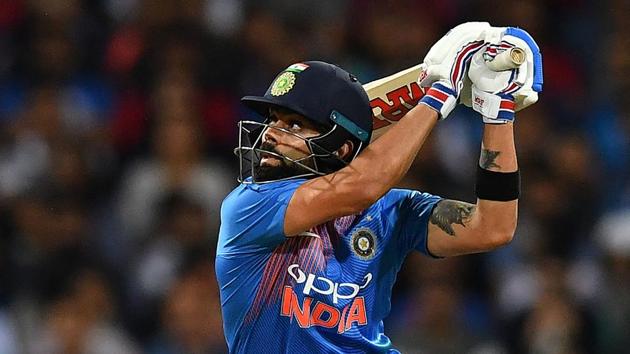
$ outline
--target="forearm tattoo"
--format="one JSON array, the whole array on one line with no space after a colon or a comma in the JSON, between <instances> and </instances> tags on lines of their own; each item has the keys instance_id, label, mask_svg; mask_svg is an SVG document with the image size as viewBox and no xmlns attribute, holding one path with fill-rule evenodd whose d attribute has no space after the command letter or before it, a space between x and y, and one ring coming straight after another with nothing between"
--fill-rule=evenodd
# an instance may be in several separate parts
<instances>
[{"instance_id":1,"label":"forearm tattoo","mask_svg":"<svg viewBox=\"0 0 630 354\"><path fill-rule=\"evenodd\" d=\"M455 237L455 231L453 228L453 224L457 224L466 227L466 224L469 222L476 207L472 204L453 200L441 200L436 206L431 215L430 220L431 223L437 226L449 235Z\"/></svg>"},{"instance_id":2,"label":"forearm tattoo","mask_svg":"<svg viewBox=\"0 0 630 354\"><path fill-rule=\"evenodd\" d=\"M498 156L500 153L500 151L495 151L486 149L482 149L481 152L480 163L480 167L481 167L488 170L492 168L500 168L500 165L496 164L495 161Z\"/></svg>"}]
</instances>

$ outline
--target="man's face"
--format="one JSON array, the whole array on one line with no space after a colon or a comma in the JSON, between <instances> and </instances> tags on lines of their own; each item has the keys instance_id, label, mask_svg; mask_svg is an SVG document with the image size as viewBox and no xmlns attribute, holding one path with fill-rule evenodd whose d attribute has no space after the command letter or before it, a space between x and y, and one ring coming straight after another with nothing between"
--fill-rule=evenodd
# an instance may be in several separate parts
<instances>
[{"instance_id":1,"label":"man's face","mask_svg":"<svg viewBox=\"0 0 630 354\"><path fill-rule=\"evenodd\" d=\"M269 127L264 130L262 134L262 145L259 149L274 152L293 160L299 160L304 158L311 154L304 140L299 137L278 129L283 129L296 134L304 138L308 138L317 136L321 134L315 125L306 118L296 113L286 110L271 108L269 116ZM263 152L261 155L260 164L255 172L258 180L269 180L289 177L308 172L307 170L297 164L275 156ZM300 162L310 167L313 167L313 160L310 158Z\"/></svg>"}]
</instances>

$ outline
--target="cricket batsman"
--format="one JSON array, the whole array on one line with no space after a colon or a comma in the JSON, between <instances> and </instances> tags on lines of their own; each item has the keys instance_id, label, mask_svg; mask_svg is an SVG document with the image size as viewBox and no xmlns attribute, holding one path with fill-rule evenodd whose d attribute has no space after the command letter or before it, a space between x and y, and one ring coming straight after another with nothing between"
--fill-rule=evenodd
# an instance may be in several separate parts
<instances>
[{"instance_id":1,"label":"cricket batsman","mask_svg":"<svg viewBox=\"0 0 630 354\"><path fill-rule=\"evenodd\" d=\"M378 139L371 143L372 113L367 94L354 76L333 64L311 61L291 65L277 76L263 96L245 96L243 103L260 114L260 121L243 121L239 123L242 135L236 152L241 162L240 185L225 198L221 211L221 223L216 260L216 275L219 283L225 336L231 353L399 353L384 331L383 320L389 314L391 293L398 272L407 254L414 251L438 258L492 250L510 242L515 232L520 183L513 131L515 112L535 102L542 87L542 63L538 46L527 32L516 28L492 27L486 23L467 23L454 28L434 45L425 58L419 82L427 91L418 104ZM421 191L393 188L405 175L428 135L439 121L446 118L458 102L466 104L482 114L484 128L475 188L477 199L476 204L447 199ZM516 46L525 50L528 60L517 68L500 72L489 70L486 64L503 51Z\"/></svg>"}]
</instances>

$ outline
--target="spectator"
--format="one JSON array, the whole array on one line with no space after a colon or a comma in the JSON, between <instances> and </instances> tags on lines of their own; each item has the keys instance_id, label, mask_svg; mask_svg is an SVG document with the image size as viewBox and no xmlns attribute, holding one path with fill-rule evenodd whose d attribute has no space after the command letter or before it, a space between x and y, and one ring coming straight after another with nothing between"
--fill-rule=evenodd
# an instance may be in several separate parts
<instances>
[{"instance_id":1,"label":"spectator","mask_svg":"<svg viewBox=\"0 0 630 354\"><path fill-rule=\"evenodd\" d=\"M69 354L90 353L110 353L131 354L139 352L132 340L124 335L113 321L113 302L109 286L103 277L99 273L89 270L83 270L71 284L70 289L51 305L46 316L40 333L34 337L33 352L44 353L65 353Z\"/></svg>"},{"instance_id":2,"label":"spectator","mask_svg":"<svg viewBox=\"0 0 630 354\"><path fill-rule=\"evenodd\" d=\"M137 162L129 169L127 176L123 179L119 207L124 229L131 238L138 240L146 238L151 225L157 221L156 216L158 203L164 196L173 191L180 191L204 206L207 216L210 220L218 218L218 207L222 199L228 192L232 184L230 175L222 165L211 160L202 159L202 137L196 122L182 119L171 119L158 122L153 140L154 149L156 157Z\"/></svg>"},{"instance_id":3,"label":"spectator","mask_svg":"<svg viewBox=\"0 0 630 354\"><path fill-rule=\"evenodd\" d=\"M181 272L191 261L203 257L209 260L212 256L208 250L213 249L216 242L214 238L218 228L215 220L209 220L202 205L182 194L174 193L165 197L160 203L159 208L158 227L151 238L146 240L135 257L129 272L128 298L129 316L136 330L140 335L145 336L152 334L156 329L158 309L164 301L168 291L178 280L178 276Z\"/></svg>"},{"instance_id":4,"label":"spectator","mask_svg":"<svg viewBox=\"0 0 630 354\"><path fill-rule=\"evenodd\" d=\"M170 290L162 312L164 327L164 331L147 350L150 354L201 353L227 353L227 348L222 333L222 327L220 315L220 306L216 282L211 275L214 267L206 262L201 263L182 275L179 280Z\"/></svg>"}]
</instances>

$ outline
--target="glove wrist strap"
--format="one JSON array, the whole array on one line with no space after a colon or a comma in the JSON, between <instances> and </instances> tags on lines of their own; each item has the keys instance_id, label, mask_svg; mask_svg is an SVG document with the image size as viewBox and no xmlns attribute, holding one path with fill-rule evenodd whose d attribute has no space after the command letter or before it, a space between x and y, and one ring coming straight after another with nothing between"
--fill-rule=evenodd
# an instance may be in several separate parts
<instances>
[{"instance_id":1,"label":"glove wrist strap","mask_svg":"<svg viewBox=\"0 0 630 354\"><path fill-rule=\"evenodd\" d=\"M484 123L493 124L501 124L514 121L514 117L515 105L513 96L508 94L494 94L480 90L476 86L472 85L472 108L476 111L482 114Z\"/></svg>"},{"instance_id":2,"label":"glove wrist strap","mask_svg":"<svg viewBox=\"0 0 630 354\"><path fill-rule=\"evenodd\" d=\"M454 90L438 82L432 85L421 99L419 103L425 104L437 112L440 119L445 119L454 108L457 102L456 93Z\"/></svg>"}]
</instances>

